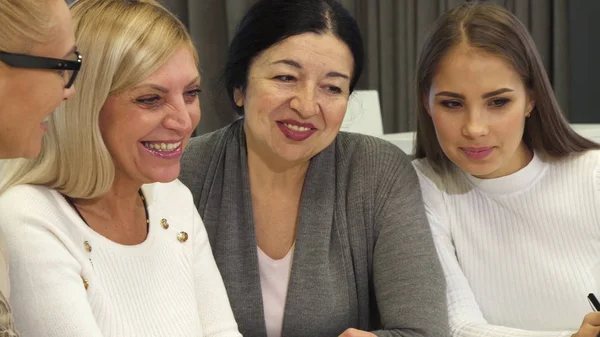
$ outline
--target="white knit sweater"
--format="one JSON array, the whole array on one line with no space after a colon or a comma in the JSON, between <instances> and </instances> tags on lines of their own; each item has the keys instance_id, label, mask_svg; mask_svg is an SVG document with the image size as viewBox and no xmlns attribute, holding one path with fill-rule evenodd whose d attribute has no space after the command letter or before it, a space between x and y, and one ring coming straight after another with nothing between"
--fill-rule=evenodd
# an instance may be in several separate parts
<instances>
[{"instance_id":1,"label":"white knit sweater","mask_svg":"<svg viewBox=\"0 0 600 337\"><path fill-rule=\"evenodd\" d=\"M546 162L536 155L526 167L511 175L495 179L478 179L457 169L440 178L423 159L412 162L418 173L428 214L437 248L444 268L448 285L448 303L452 336L459 337L542 336L546 337L569 336L578 329L586 313L593 311L585 298L591 291L600 296L600 198L600 151L591 151L562 161Z\"/></svg>"},{"instance_id":2,"label":"white knit sweater","mask_svg":"<svg viewBox=\"0 0 600 337\"><path fill-rule=\"evenodd\" d=\"M194 206L190 192L178 180L173 183L144 185L142 189L146 199L150 221L148 238L140 245L126 246L115 243L96 233L87 226L58 192L42 187L25 185L12 188L0 196L0 229L4 232L10 256L11 296L16 325L22 337L165 337L240 336L229 303L221 277L214 261L204 226ZM176 236L181 232L189 234L186 242L180 242ZM169 225L166 230L160 223L165 218ZM86 251L84 242L88 242L91 252Z\"/></svg>"}]
</instances>

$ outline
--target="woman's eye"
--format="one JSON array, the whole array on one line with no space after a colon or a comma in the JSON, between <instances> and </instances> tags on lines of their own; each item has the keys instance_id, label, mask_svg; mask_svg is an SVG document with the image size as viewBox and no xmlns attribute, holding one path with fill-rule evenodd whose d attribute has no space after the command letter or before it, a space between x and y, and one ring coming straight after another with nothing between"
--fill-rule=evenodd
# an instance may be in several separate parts
<instances>
[{"instance_id":1,"label":"woman's eye","mask_svg":"<svg viewBox=\"0 0 600 337\"><path fill-rule=\"evenodd\" d=\"M460 107L463 105L458 101L442 101L440 104L445 107L451 109L455 109Z\"/></svg>"},{"instance_id":2,"label":"woman's eye","mask_svg":"<svg viewBox=\"0 0 600 337\"><path fill-rule=\"evenodd\" d=\"M189 91L188 92L187 90L186 95L191 96L197 96L203 91L200 89L194 89Z\"/></svg>"},{"instance_id":3,"label":"woman's eye","mask_svg":"<svg viewBox=\"0 0 600 337\"><path fill-rule=\"evenodd\" d=\"M157 95L154 95L150 96L144 96L140 97L135 100L136 103L148 106L154 106L158 104L161 98Z\"/></svg>"},{"instance_id":4,"label":"woman's eye","mask_svg":"<svg viewBox=\"0 0 600 337\"><path fill-rule=\"evenodd\" d=\"M187 103L191 103L195 102L201 91L201 89L194 89L185 92L185 99Z\"/></svg>"},{"instance_id":5,"label":"woman's eye","mask_svg":"<svg viewBox=\"0 0 600 337\"><path fill-rule=\"evenodd\" d=\"M502 107L506 105L511 100L504 98L500 99L496 99L494 100L489 104L493 107Z\"/></svg>"},{"instance_id":6,"label":"woman's eye","mask_svg":"<svg viewBox=\"0 0 600 337\"><path fill-rule=\"evenodd\" d=\"M342 89L336 86L326 86L327 90L335 94L339 94L343 92Z\"/></svg>"},{"instance_id":7,"label":"woman's eye","mask_svg":"<svg viewBox=\"0 0 600 337\"><path fill-rule=\"evenodd\" d=\"M278 75L273 78L283 82L291 82L295 81L295 77L294 77L290 75Z\"/></svg>"}]
</instances>

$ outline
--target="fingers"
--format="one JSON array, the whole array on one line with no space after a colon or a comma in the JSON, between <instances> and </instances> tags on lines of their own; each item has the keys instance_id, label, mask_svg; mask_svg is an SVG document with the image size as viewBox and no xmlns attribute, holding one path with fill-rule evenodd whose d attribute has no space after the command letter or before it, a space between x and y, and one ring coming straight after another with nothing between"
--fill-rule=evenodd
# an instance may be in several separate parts
<instances>
[{"instance_id":1,"label":"fingers","mask_svg":"<svg viewBox=\"0 0 600 337\"><path fill-rule=\"evenodd\" d=\"M591 325L595 327L599 327L600 329L600 312L591 312L593 313L588 313L584 318L583 323Z\"/></svg>"},{"instance_id":2,"label":"fingers","mask_svg":"<svg viewBox=\"0 0 600 337\"><path fill-rule=\"evenodd\" d=\"M376 337L376 335L372 333L365 331L352 328L346 330L338 337Z\"/></svg>"},{"instance_id":3,"label":"fingers","mask_svg":"<svg viewBox=\"0 0 600 337\"><path fill-rule=\"evenodd\" d=\"M593 312L595 313L590 313L585 316L581 325L577 333L572 336L577 337L600 337L600 312Z\"/></svg>"}]
</instances>

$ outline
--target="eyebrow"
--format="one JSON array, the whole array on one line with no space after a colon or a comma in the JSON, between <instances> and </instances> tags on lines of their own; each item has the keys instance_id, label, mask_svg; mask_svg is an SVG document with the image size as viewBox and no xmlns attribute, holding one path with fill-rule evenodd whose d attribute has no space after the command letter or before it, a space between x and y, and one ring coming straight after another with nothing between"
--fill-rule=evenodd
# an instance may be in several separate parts
<instances>
[{"instance_id":1,"label":"eyebrow","mask_svg":"<svg viewBox=\"0 0 600 337\"><path fill-rule=\"evenodd\" d=\"M168 93L170 91L166 88L155 84L149 83L145 83L140 85L133 88L134 89L139 89L141 88L148 87L153 89L164 93ZM191 86L200 80L200 77L198 76L188 83L186 86L187 87Z\"/></svg>"},{"instance_id":2,"label":"eyebrow","mask_svg":"<svg viewBox=\"0 0 600 337\"><path fill-rule=\"evenodd\" d=\"M488 93L486 93L481 96L483 99L488 98L502 94L507 92L511 92L515 91L512 89L506 88L502 88ZM447 91L443 91L436 94L435 96L446 96L461 99L465 99L464 95Z\"/></svg>"},{"instance_id":3,"label":"eyebrow","mask_svg":"<svg viewBox=\"0 0 600 337\"><path fill-rule=\"evenodd\" d=\"M296 61L288 59L283 59L271 63L271 65L280 64L285 64L293 67L299 69L303 69L302 65ZM328 77L336 77L343 78L349 80L350 76L339 72L331 71L333 72L329 72L325 75Z\"/></svg>"}]
</instances>

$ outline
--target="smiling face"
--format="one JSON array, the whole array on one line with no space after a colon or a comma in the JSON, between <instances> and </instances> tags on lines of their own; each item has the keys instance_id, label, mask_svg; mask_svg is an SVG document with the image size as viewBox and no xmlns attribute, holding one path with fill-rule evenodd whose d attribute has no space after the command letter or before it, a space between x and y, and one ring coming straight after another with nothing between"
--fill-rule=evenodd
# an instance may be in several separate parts
<instances>
[{"instance_id":1,"label":"smiling face","mask_svg":"<svg viewBox=\"0 0 600 337\"><path fill-rule=\"evenodd\" d=\"M26 157L30 158L38 155L41 149L41 140L46 127L43 120L56 109L59 104L73 95L75 91L74 85L68 89L64 88L68 80L63 72L55 70L14 68L0 62L0 101L2 105L0 109L0 158ZM74 37L70 12L64 0L54 0L48 6L56 23L53 27L53 39L46 43L36 45L27 53L34 56L63 59L75 59L74 48Z\"/></svg>"},{"instance_id":2,"label":"smiling face","mask_svg":"<svg viewBox=\"0 0 600 337\"><path fill-rule=\"evenodd\" d=\"M247 86L244 92L235 90L236 104L244 107L245 117L245 129L249 151L254 151L273 161L283 161L289 163L304 163L330 145L338 134L347 106L349 95L349 87L353 69L353 58L350 50L344 42L332 34L305 33L289 37L258 55L250 65Z\"/></svg>"},{"instance_id":3,"label":"smiling face","mask_svg":"<svg viewBox=\"0 0 600 337\"><path fill-rule=\"evenodd\" d=\"M200 119L200 109L198 97L200 79L194 58L188 47L181 47L157 70L146 79L129 90L109 97L100 112L100 127L104 141L115 162L116 174L117 179L126 179L136 184L144 184L156 182L168 182L177 178L180 170L180 160L183 150Z\"/></svg>"},{"instance_id":4,"label":"smiling face","mask_svg":"<svg viewBox=\"0 0 600 337\"><path fill-rule=\"evenodd\" d=\"M452 162L468 173L481 178L492 178L504 176L515 172L527 165L531 158L531 152L522 141L526 117L533 109L534 103L520 76L505 60L494 55L470 47L463 44L450 50L437 67L432 82L428 97L424 97L426 107L433 120L438 140L443 151Z\"/></svg>"}]
</instances>

